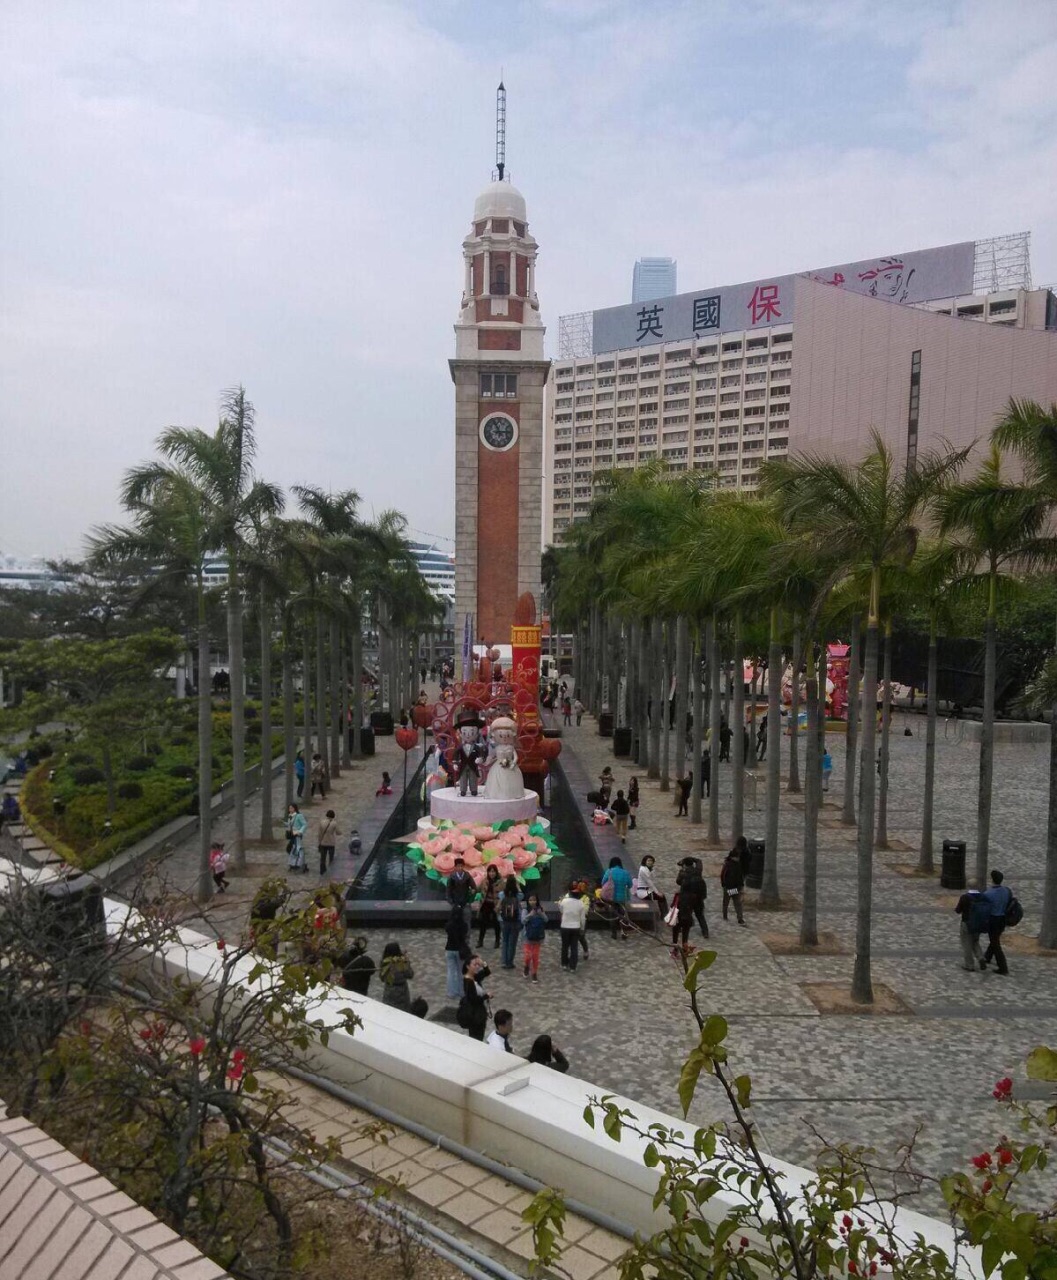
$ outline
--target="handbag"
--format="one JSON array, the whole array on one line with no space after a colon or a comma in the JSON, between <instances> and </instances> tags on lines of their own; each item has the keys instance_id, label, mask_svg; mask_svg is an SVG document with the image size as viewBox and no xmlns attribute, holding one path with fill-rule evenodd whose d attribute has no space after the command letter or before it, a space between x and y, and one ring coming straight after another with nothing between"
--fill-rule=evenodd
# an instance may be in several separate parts
<instances>
[{"instance_id":1,"label":"handbag","mask_svg":"<svg viewBox=\"0 0 1057 1280\"><path fill-rule=\"evenodd\" d=\"M678 922L679 915L678 906L674 903L665 916L664 919L665 924L670 927L675 927Z\"/></svg>"},{"instance_id":2,"label":"handbag","mask_svg":"<svg viewBox=\"0 0 1057 1280\"><path fill-rule=\"evenodd\" d=\"M603 883L600 890L600 898L604 901L609 902L613 902L615 897L615 884L612 878Z\"/></svg>"}]
</instances>

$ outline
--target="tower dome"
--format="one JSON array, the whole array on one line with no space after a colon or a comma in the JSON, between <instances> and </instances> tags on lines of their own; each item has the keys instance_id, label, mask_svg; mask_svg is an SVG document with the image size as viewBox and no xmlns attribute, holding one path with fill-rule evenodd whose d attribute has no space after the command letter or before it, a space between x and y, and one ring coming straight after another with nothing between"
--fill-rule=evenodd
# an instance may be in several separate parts
<instances>
[{"instance_id":1,"label":"tower dome","mask_svg":"<svg viewBox=\"0 0 1057 1280\"><path fill-rule=\"evenodd\" d=\"M508 181L502 180L491 183L475 200L474 217L475 222L494 217L511 218L523 223L526 219L526 206L524 196Z\"/></svg>"}]
</instances>

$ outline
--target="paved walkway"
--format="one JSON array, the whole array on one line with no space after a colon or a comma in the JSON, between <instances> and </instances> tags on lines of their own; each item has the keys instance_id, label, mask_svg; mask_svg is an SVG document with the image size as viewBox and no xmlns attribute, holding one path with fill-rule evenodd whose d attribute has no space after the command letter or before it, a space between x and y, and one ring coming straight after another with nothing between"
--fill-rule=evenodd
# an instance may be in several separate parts
<instances>
[{"instance_id":1,"label":"paved walkway","mask_svg":"<svg viewBox=\"0 0 1057 1280\"><path fill-rule=\"evenodd\" d=\"M719 961L707 974L706 1006L729 1019L731 1059L754 1078L754 1114L768 1148L777 1156L808 1164L819 1147L812 1126L829 1139L893 1149L924 1124L916 1149L920 1165L938 1176L999 1135L1004 1121L991 1097L993 1082L1004 1074L1023 1082L1023 1058L1038 1043L1057 1044L1057 966L1053 957L1011 953L1009 978L962 971L953 896L932 880L908 879L891 868L917 859L924 721L908 717L914 736L904 738L899 715L893 735L889 829L895 849L876 855L873 928L873 981L890 986L912 1012L895 1016L821 1016L803 984L830 981L850 986L855 916L855 834L838 822L845 746L839 734L829 740L836 767L819 835L819 928L837 936L846 955L773 955L761 935L798 931L798 911L748 912L748 929L718 920L720 852L704 850L704 827L675 816L674 798L638 770L642 794L638 829L629 835L627 866L632 869L646 852L656 856L658 881L671 890L679 858L692 851L703 856L710 887L708 914ZM662 942L641 936L624 943L592 931L590 958L574 976L559 970L557 938L548 936L538 985L496 966L489 985L493 1007L515 1012L514 1046L524 1054L537 1034L548 1031L570 1058L575 1075L678 1114L676 1085L680 1065L695 1036L678 973ZM1013 946L1035 933L1042 887L1048 747L1002 744L996 750L992 864L1003 868L1027 912ZM978 747L942 738L937 763L936 835L973 841ZM415 993L426 996L433 1016L445 1016L443 933L411 928L397 934L416 965ZM334 805L344 829L372 798L382 767L397 776L400 753L392 739L378 739L379 754L336 784ZM621 786L632 773L587 715L582 726L565 729L564 751L574 753L590 778L610 763ZM778 873L783 895L800 896L802 823L801 797L783 798ZM251 874L210 910L219 929L241 926L255 876L284 869L285 860L278 842L273 851L251 851ZM697 1121L723 1114L721 1100L706 1080L690 1114ZM193 880L193 849L176 851L165 870L176 882ZM763 836L765 779L760 769L758 806L746 808L747 834ZM720 767L721 829L729 833L730 767ZM377 957L389 935L378 935L370 948ZM254 801L247 816L247 830L255 830Z\"/></svg>"}]
</instances>

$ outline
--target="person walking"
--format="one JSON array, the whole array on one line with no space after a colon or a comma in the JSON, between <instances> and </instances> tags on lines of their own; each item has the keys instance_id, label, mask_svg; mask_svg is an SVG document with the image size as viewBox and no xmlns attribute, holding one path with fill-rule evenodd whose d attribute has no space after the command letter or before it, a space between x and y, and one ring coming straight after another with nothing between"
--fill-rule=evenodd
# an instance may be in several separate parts
<instances>
[{"instance_id":1,"label":"person walking","mask_svg":"<svg viewBox=\"0 0 1057 1280\"><path fill-rule=\"evenodd\" d=\"M367 954L368 939L362 935L354 938L351 945L340 961L343 984L345 988L363 996L368 996L370 982L376 971L375 961Z\"/></svg>"},{"instance_id":2,"label":"person walking","mask_svg":"<svg viewBox=\"0 0 1057 1280\"><path fill-rule=\"evenodd\" d=\"M303 798L304 787L306 776L306 771L303 753L299 751L296 755L294 765L294 770L297 781L296 794L298 799Z\"/></svg>"},{"instance_id":3,"label":"person walking","mask_svg":"<svg viewBox=\"0 0 1057 1280\"><path fill-rule=\"evenodd\" d=\"M641 901L652 901L657 904L657 908L662 919L667 913L668 909L666 897L659 890L654 877L655 858L647 853L642 859L633 884L633 895Z\"/></svg>"},{"instance_id":4,"label":"person walking","mask_svg":"<svg viewBox=\"0 0 1057 1280\"><path fill-rule=\"evenodd\" d=\"M538 983L538 976L541 948L546 936L547 916L537 893L528 894L524 919L524 942L523 946L524 968L524 977Z\"/></svg>"},{"instance_id":5,"label":"person walking","mask_svg":"<svg viewBox=\"0 0 1057 1280\"><path fill-rule=\"evenodd\" d=\"M621 858L615 856L610 859L609 866L602 879L602 899L607 903L611 924L611 937L615 940L619 933L622 940L626 940L630 931L630 923L627 913L627 905L631 895L632 878L623 866ZM611 886L607 892L607 886Z\"/></svg>"},{"instance_id":6,"label":"person walking","mask_svg":"<svg viewBox=\"0 0 1057 1280\"><path fill-rule=\"evenodd\" d=\"M701 760L701 797L704 798L710 796L710 792L712 776L711 764L712 758L711 748L707 746L703 749Z\"/></svg>"},{"instance_id":7,"label":"person walking","mask_svg":"<svg viewBox=\"0 0 1057 1280\"><path fill-rule=\"evenodd\" d=\"M575 972L577 967L579 945L581 933L586 928L587 908L581 897L571 885L568 893L559 901L561 949L561 969L570 972Z\"/></svg>"},{"instance_id":8,"label":"person walking","mask_svg":"<svg viewBox=\"0 0 1057 1280\"><path fill-rule=\"evenodd\" d=\"M985 970L993 958L996 963L997 974L1007 976L1009 971L1001 940L1001 936L1006 926L1006 914L1013 897L1012 891L1003 884L1004 876L1000 870L991 870L991 885L982 895L990 902L991 912L987 926L989 944L980 963L980 970Z\"/></svg>"},{"instance_id":9,"label":"person walking","mask_svg":"<svg viewBox=\"0 0 1057 1280\"><path fill-rule=\"evenodd\" d=\"M460 1025L465 1027L471 1038L484 1042L489 1016L490 998L483 986L483 982L488 976L490 971L479 955L473 955L464 963L463 976L463 996L460 1002L458 1018Z\"/></svg>"},{"instance_id":10,"label":"person walking","mask_svg":"<svg viewBox=\"0 0 1057 1280\"><path fill-rule=\"evenodd\" d=\"M831 754L827 748L823 753L821 764L822 774L822 788L823 792L828 792L833 768L833 762Z\"/></svg>"},{"instance_id":11,"label":"person walking","mask_svg":"<svg viewBox=\"0 0 1057 1280\"><path fill-rule=\"evenodd\" d=\"M675 796L677 807L676 816L688 816L688 803L691 795L693 782L691 773L687 771L677 779Z\"/></svg>"},{"instance_id":12,"label":"person walking","mask_svg":"<svg viewBox=\"0 0 1057 1280\"><path fill-rule=\"evenodd\" d=\"M563 697L562 704L563 726L571 726L572 720L572 703L568 697Z\"/></svg>"},{"instance_id":13,"label":"person walking","mask_svg":"<svg viewBox=\"0 0 1057 1280\"><path fill-rule=\"evenodd\" d=\"M486 1043L491 1047L510 1054L514 1052L509 1040L513 1029L513 1015L508 1009L499 1009L494 1016L494 1029L488 1036Z\"/></svg>"},{"instance_id":14,"label":"person walking","mask_svg":"<svg viewBox=\"0 0 1057 1280\"><path fill-rule=\"evenodd\" d=\"M986 969L980 945L980 935L987 932L991 915L991 904L982 891L968 889L958 900L955 911L960 918L959 931L963 968L967 971L976 972L977 968Z\"/></svg>"},{"instance_id":15,"label":"person walking","mask_svg":"<svg viewBox=\"0 0 1057 1280\"><path fill-rule=\"evenodd\" d=\"M218 892L224 893L229 884L226 874L228 858L223 841L213 840L209 857L211 874Z\"/></svg>"},{"instance_id":16,"label":"person walking","mask_svg":"<svg viewBox=\"0 0 1057 1280\"><path fill-rule=\"evenodd\" d=\"M640 794L637 776L632 776L629 781L627 794L627 798L630 809L629 830L635 830L637 826L637 813L640 802Z\"/></svg>"},{"instance_id":17,"label":"person walking","mask_svg":"<svg viewBox=\"0 0 1057 1280\"><path fill-rule=\"evenodd\" d=\"M445 959L446 963L446 993L449 999L459 1000L463 993L463 966L473 953L469 946L469 933L462 911L454 906L450 911L446 925Z\"/></svg>"},{"instance_id":18,"label":"person walking","mask_svg":"<svg viewBox=\"0 0 1057 1280\"><path fill-rule=\"evenodd\" d=\"M499 917L501 932L501 952L502 968L509 970L515 968L515 958L521 926L521 915L522 903L515 876L509 875L506 880L502 894L499 900Z\"/></svg>"},{"instance_id":19,"label":"person walking","mask_svg":"<svg viewBox=\"0 0 1057 1280\"><path fill-rule=\"evenodd\" d=\"M457 855L454 860L454 868L448 878L446 889L446 897L449 904L460 911L468 928L470 921L471 902L477 891L472 878L466 870L464 859Z\"/></svg>"},{"instance_id":20,"label":"person walking","mask_svg":"<svg viewBox=\"0 0 1057 1280\"><path fill-rule=\"evenodd\" d=\"M326 799L326 788L329 783L326 767L320 753L315 753L312 758L310 777L310 797L318 793L321 799Z\"/></svg>"},{"instance_id":21,"label":"person walking","mask_svg":"<svg viewBox=\"0 0 1057 1280\"><path fill-rule=\"evenodd\" d=\"M547 1034L540 1034L533 1042L527 1061L546 1066L560 1073L567 1073L569 1069L569 1064L568 1060L559 1048L553 1044L552 1037Z\"/></svg>"},{"instance_id":22,"label":"person walking","mask_svg":"<svg viewBox=\"0 0 1057 1280\"><path fill-rule=\"evenodd\" d=\"M608 808L612 817L615 829L622 843L626 843L626 839L631 811L629 803L622 789L618 789L616 797Z\"/></svg>"},{"instance_id":23,"label":"person walking","mask_svg":"<svg viewBox=\"0 0 1057 1280\"><path fill-rule=\"evenodd\" d=\"M677 942L679 933L682 933L684 945L688 940L689 929L695 917L705 938L709 938L709 930L704 914L704 903L707 896L707 888L702 874L700 862L696 858L688 857L679 862L680 870L677 876L678 896L678 922L673 928L673 942Z\"/></svg>"},{"instance_id":24,"label":"person walking","mask_svg":"<svg viewBox=\"0 0 1057 1280\"><path fill-rule=\"evenodd\" d=\"M414 971L408 956L403 953L399 943L394 941L385 944L379 971L379 975L383 985L382 1003L407 1012L411 1011L411 999L409 983L414 978Z\"/></svg>"},{"instance_id":25,"label":"person walking","mask_svg":"<svg viewBox=\"0 0 1057 1280\"><path fill-rule=\"evenodd\" d=\"M733 732L725 718L721 718L720 731L719 735L720 739L720 748L719 763L730 762L730 750Z\"/></svg>"},{"instance_id":26,"label":"person walking","mask_svg":"<svg viewBox=\"0 0 1057 1280\"><path fill-rule=\"evenodd\" d=\"M322 878L333 864L337 837L339 833L334 810L328 810L319 823L317 843L319 858L319 874Z\"/></svg>"},{"instance_id":27,"label":"person walking","mask_svg":"<svg viewBox=\"0 0 1057 1280\"><path fill-rule=\"evenodd\" d=\"M728 920L728 908L732 902L739 925L745 926L742 902L742 894L745 874L740 849L736 846L729 851L721 868L720 882L723 893L722 916L724 920Z\"/></svg>"},{"instance_id":28,"label":"person walking","mask_svg":"<svg viewBox=\"0 0 1057 1280\"><path fill-rule=\"evenodd\" d=\"M286 821L284 825L287 838L288 868L292 871L308 872L304 851L304 838L308 825L307 821L297 804L291 803L288 808Z\"/></svg>"},{"instance_id":29,"label":"person walking","mask_svg":"<svg viewBox=\"0 0 1057 1280\"><path fill-rule=\"evenodd\" d=\"M480 885L480 898L478 904L478 951L483 947L485 934L490 927L494 932L493 950L500 946L501 931L498 910L498 901L501 889L501 881L498 869L493 863L487 867L485 878Z\"/></svg>"},{"instance_id":30,"label":"person walking","mask_svg":"<svg viewBox=\"0 0 1057 1280\"><path fill-rule=\"evenodd\" d=\"M578 697L573 700L573 711L575 715L577 727L581 726L583 714L585 709L581 700Z\"/></svg>"},{"instance_id":31,"label":"person walking","mask_svg":"<svg viewBox=\"0 0 1057 1280\"><path fill-rule=\"evenodd\" d=\"M768 716L765 712L762 716L758 727L756 741L756 757L758 761L763 761L766 757L768 738Z\"/></svg>"}]
</instances>

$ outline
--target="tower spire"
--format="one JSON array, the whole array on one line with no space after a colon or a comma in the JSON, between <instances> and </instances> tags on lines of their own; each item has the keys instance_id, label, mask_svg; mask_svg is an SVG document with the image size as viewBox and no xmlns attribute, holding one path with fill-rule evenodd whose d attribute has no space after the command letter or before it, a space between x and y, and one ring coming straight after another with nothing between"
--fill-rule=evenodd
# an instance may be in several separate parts
<instances>
[{"instance_id":1,"label":"tower spire","mask_svg":"<svg viewBox=\"0 0 1057 1280\"><path fill-rule=\"evenodd\" d=\"M497 90L496 117L496 169L500 183L504 180L506 141L506 92L502 77Z\"/></svg>"}]
</instances>

